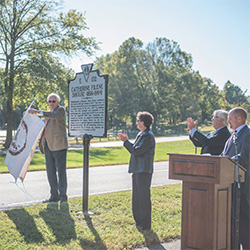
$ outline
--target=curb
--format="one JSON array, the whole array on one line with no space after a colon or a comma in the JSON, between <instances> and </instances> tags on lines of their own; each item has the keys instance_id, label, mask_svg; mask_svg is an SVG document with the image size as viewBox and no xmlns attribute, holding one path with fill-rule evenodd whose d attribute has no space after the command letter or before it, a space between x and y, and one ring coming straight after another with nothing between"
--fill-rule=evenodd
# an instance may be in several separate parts
<instances>
[{"instance_id":1,"label":"curb","mask_svg":"<svg viewBox=\"0 0 250 250\"><path fill-rule=\"evenodd\" d=\"M181 240L172 240L174 241L163 243L157 244L149 246L150 247L135 248L132 250L177 250L181 249Z\"/></svg>"}]
</instances>

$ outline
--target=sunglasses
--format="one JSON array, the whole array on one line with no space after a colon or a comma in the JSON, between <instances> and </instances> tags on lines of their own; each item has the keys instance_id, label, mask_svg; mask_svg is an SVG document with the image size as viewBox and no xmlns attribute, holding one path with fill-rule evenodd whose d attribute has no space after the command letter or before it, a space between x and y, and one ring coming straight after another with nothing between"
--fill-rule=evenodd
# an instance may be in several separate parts
<instances>
[{"instance_id":1,"label":"sunglasses","mask_svg":"<svg viewBox=\"0 0 250 250\"><path fill-rule=\"evenodd\" d=\"M54 100L49 100L48 103L56 103L56 101Z\"/></svg>"}]
</instances>

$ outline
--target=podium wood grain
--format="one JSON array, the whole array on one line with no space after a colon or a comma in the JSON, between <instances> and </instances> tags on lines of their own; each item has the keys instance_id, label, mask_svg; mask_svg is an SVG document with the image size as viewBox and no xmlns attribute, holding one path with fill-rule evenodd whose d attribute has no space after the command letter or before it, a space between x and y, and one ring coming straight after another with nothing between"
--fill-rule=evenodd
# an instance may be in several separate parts
<instances>
[{"instance_id":1,"label":"podium wood grain","mask_svg":"<svg viewBox=\"0 0 250 250\"><path fill-rule=\"evenodd\" d=\"M169 154L169 178L174 179L183 180L182 193L182 219L181 242L181 249L230 249L231 245L231 208L232 184L236 178L236 167L234 161L227 157L200 155ZM244 182L244 168L240 167L240 173L242 177L241 181Z\"/></svg>"}]
</instances>

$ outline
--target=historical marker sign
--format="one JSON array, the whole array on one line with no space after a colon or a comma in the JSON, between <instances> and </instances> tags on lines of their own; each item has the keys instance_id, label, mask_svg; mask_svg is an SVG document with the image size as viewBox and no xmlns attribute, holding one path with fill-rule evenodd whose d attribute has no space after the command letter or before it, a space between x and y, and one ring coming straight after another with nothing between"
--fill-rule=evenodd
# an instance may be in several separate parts
<instances>
[{"instance_id":1,"label":"historical marker sign","mask_svg":"<svg viewBox=\"0 0 250 250\"><path fill-rule=\"evenodd\" d=\"M76 73L75 79L69 81L69 136L79 137L85 135L91 135L94 137L107 137L107 91L108 75L100 75L98 70L92 71L93 64L81 65L82 71L81 73Z\"/></svg>"}]
</instances>

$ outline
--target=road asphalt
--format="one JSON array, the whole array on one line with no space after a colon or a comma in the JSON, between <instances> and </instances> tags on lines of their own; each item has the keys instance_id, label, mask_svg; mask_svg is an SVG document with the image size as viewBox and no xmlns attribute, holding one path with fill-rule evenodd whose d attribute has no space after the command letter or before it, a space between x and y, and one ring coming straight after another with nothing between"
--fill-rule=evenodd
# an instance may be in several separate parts
<instances>
[{"instance_id":1,"label":"road asphalt","mask_svg":"<svg viewBox=\"0 0 250 250\"><path fill-rule=\"evenodd\" d=\"M8 173L0 174L0 210L11 209L9 208L18 207L41 203L45 199L49 198L49 188L46 173L46 171L33 171L27 173L23 183L18 180L16 185L14 182L14 178ZM128 164L124 165L118 165L94 167L89 168L89 195L94 195L112 192L128 190L132 190L131 181L131 176L128 172ZM72 169L67 169L68 187L67 193L69 198L82 197L83 183L83 168L76 168ZM154 172L152 180L152 187L177 183L181 182L178 180L170 180L168 177L168 161L164 162L156 162L154 165Z\"/></svg>"}]
</instances>

